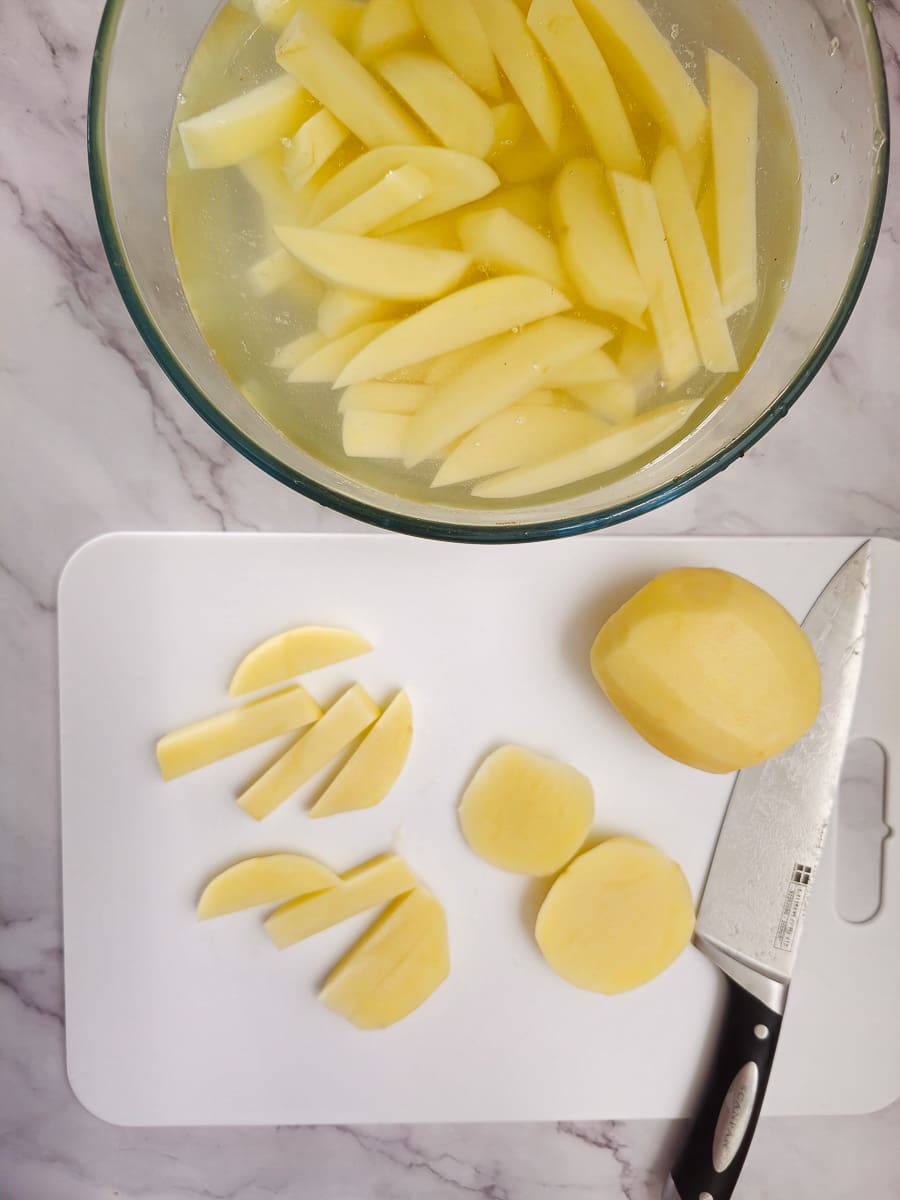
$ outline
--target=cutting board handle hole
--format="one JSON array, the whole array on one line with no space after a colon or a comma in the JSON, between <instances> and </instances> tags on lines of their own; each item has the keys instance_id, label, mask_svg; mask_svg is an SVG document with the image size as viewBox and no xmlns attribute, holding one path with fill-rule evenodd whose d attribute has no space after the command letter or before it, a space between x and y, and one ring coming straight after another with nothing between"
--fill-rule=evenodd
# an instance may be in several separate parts
<instances>
[{"instance_id":1,"label":"cutting board handle hole","mask_svg":"<svg viewBox=\"0 0 900 1200\"><path fill-rule=\"evenodd\" d=\"M870 739L856 739L848 748L843 767L837 814L836 833L837 844L836 905L839 916L850 924L863 924L875 917L881 908L883 892L884 844L891 831L885 822L887 766L886 755L881 745Z\"/></svg>"}]
</instances>

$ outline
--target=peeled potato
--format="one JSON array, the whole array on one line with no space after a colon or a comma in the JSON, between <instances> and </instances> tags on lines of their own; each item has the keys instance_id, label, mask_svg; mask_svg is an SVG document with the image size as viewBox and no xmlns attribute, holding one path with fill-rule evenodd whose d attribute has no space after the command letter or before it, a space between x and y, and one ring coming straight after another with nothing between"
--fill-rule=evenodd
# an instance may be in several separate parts
<instances>
[{"instance_id":1,"label":"peeled potato","mask_svg":"<svg viewBox=\"0 0 900 1200\"><path fill-rule=\"evenodd\" d=\"M373 648L368 641L351 630L316 626L306 626L293 629L268 639L253 649L239 664L229 686L229 695L238 696L262 689L276 683L370 652Z\"/></svg>"},{"instance_id":2,"label":"peeled potato","mask_svg":"<svg viewBox=\"0 0 900 1200\"><path fill-rule=\"evenodd\" d=\"M242 861L220 873L205 888L199 901L197 911L198 919L204 920L264 905L283 902L306 894L323 891L338 884L340 880L336 874L314 860L299 854L273 854Z\"/></svg>"},{"instance_id":3,"label":"peeled potato","mask_svg":"<svg viewBox=\"0 0 900 1200\"><path fill-rule=\"evenodd\" d=\"M215 168L233 165L262 152L293 132L303 116L307 98L303 87L288 75L282 75L201 115L181 122L178 127L188 164L193 168Z\"/></svg>"},{"instance_id":4,"label":"peeled potato","mask_svg":"<svg viewBox=\"0 0 900 1200\"><path fill-rule=\"evenodd\" d=\"M345 455L349 458L378 459L403 459L405 452L406 439L411 418L407 415L361 409L348 411L342 418L342 444Z\"/></svg>"},{"instance_id":5,"label":"peeled potato","mask_svg":"<svg viewBox=\"0 0 900 1200\"><path fill-rule=\"evenodd\" d=\"M362 7L362 14L355 38L354 51L360 61L367 64L388 53L414 41L421 31L413 6L413 0L368 0Z\"/></svg>"},{"instance_id":6,"label":"peeled potato","mask_svg":"<svg viewBox=\"0 0 900 1200\"><path fill-rule=\"evenodd\" d=\"M346 43L352 40L364 11L364 6L357 0L253 0L253 4L260 21L268 28L277 33L282 32L296 12L301 9L323 23L330 32L341 41Z\"/></svg>"},{"instance_id":7,"label":"peeled potato","mask_svg":"<svg viewBox=\"0 0 900 1200\"><path fill-rule=\"evenodd\" d=\"M274 368L284 370L292 370L312 355L327 345L327 339L323 332L313 331L299 337L281 348L276 354L271 364Z\"/></svg>"},{"instance_id":8,"label":"peeled potato","mask_svg":"<svg viewBox=\"0 0 900 1200\"><path fill-rule=\"evenodd\" d=\"M388 706L344 768L319 799L310 811L310 817L319 818L374 807L386 797L396 782L408 758L413 736L413 713L408 694L402 690Z\"/></svg>"},{"instance_id":9,"label":"peeled potato","mask_svg":"<svg viewBox=\"0 0 900 1200\"><path fill-rule=\"evenodd\" d=\"M708 772L729 773L781 753L802 736L815 721L820 705L820 668L808 639L793 617L768 593L746 580L722 570L687 568L666 572L642 589L610 618L597 637L591 653L591 665L597 681L615 707L651 745L675 760Z\"/></svg>"},{"instance_id":10,"label":"peeled potato","mask_svg":"<svg viewBox=\"0 0 900 1200\"><path fill-rule=\"evenodd\" d=\"M517 746L505 746L491 754L480 767L464 793L459 811L462 830L472 850L486 861L505 870L525 875L542 876L553 874L574 856L583 844L594 815L593 788L587 778L571 766L541 756Z\"/></svg>"},{"instance_id":11,"label":"peeled potato","mask_svg":"<svg viewBox=\"0 0 900 1200\"><path fill-rule=\"evenodd\" d=\"M655 848L628 838L613 838L576 858L553 885L538 914L535 931L537 942L547 962L558 975L579 988L611 995L644 985L671 965L689 944L695 923L692 893L680 867Z\"/></svg>"},{"instance_id":12,"label":"peeled potato","mask_svg":"<svg viewBox=\"0 0 900 1200\"><path fill-rule=\"evenodd\" d=\"M392 321L374 323L362 326L341 337L328 342L319 350L309 356L288 375L289 383L334 383L350 361L357 355L359 351L392 327Z\"/></svg>"},{"instance_id":13,"label":"peeled potato","mask_svg":"<svg viewBox=\"0 0 900 1200\"><path fill-rule=\"evenodd\" d=\"M510 272L533 275L547 282L563 293L567 285L558 251L552 241L514 214L499 208L483 212L468 214L459 218L460 239L464 250L472 255L473 259L500 272Z\"/></svg>"},{"instance_id":14,"label":"peeled potato","mask_svg":"<svg viewBox=\"0 0 900 1200\"><path fill-rule=\"evenodd\" d=\"M320 994L321 1002L360 1029L369 1030L385 1028L403 1019L422 1005L448 976L450 967L446 918L441 907L432 895L421 887L393 903L330 974Z\"/></svg>"},{"instance_id":15,"label":"peeled potato","mask_svg":"<svg viewBox=\"0 0 900 1200\"><path fill-rule=\"evenodd\" d=\"M430 177L414 166L408 164L387 173L384 178L323 221L318 228L323 230L350 234L365 235L415 205L432 193L433 183Z\"/></svg>"},{"instance_id":16,"label":"peeled potato","mask_svg":"<svg viewBox=\"0 0 900 1200\"><path fill-rule=\"evenodd\" d=\"M481 158L487 157L494 142L495 132L494 120L490 107L445 62L431 55L406 51L390 54L377 63L378 72L446 147Z\"/></svg>"},{"instance_id":17,"label":"peeled potato","mask_svg":"<svg viewBox=\"0 0 900 1200\"><path fill-rule=\"evenodd\" d=\"M453 0L452 6L445 0L414 0L416 11L432 44L456 73L478 92L496 99L503 95L493 53L477 13L476 0Z\"/></svg>"},{"instance_id":18,"label":"peeled potato","mask_svg":"<svg viewBox=\"0 0 900 1200\"><path fill-rule=\"evenodd\" d=\"M490 45L508 80L547 146L553 151L558 147L561 131L562 107L559 92L552 74L515 0L478 0L476 11Z\"/></svg>"},{"instance_id":19,"label":"peeled potato","mask_svg":"<svg viewBox=\"0 0 900 1200\"><path fill-rule=\"evenodd\" d=\"M285 149L283 169L288 181L295 190L301 189L314 177L319 170L347 141L350 132L326 109L321 109L300 126Z\"/></svg>"}]
</instances>

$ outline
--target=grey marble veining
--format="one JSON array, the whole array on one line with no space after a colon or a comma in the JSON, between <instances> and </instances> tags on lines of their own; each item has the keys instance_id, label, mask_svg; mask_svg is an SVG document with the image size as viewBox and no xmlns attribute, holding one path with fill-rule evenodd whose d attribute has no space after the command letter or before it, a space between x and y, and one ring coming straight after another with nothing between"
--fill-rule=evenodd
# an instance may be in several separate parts
<instances>
[{"instance_id":1,"label":"grey marble veining","mask_svg":"<svg viewBox=\"0 0 900 1200\"><path fill-rule=\"evenodd\" d=\"M353 524L294 495L230 451L173 392L133 330L106 268L90 201L84 148L86 85L101 0L0 0L0 414L3 432L0 494L0 1200L91 1200L102 1197L167 1200L299 1198L314 1200L548 1200L552 1197L639 1200L654 1198L680 1129L660 1123L387 1129L125 1130L103 1125L80 1108L65 1082L63 1047L55 686L55 589L61 566L79 543L110 529L340 530ZM728 533L900 533L900 339L896 330L900 281L900 192L895 185L869 285L836 354L792 414L743 460L713 482L626 531ZM875 1115L853 1119L763 1121L739 1194L755 1200L885 1200L900 1195L899 1105ZM900 11L895 0L876 0L895 118L900 117Z\"/></svg>"}]
</instances>

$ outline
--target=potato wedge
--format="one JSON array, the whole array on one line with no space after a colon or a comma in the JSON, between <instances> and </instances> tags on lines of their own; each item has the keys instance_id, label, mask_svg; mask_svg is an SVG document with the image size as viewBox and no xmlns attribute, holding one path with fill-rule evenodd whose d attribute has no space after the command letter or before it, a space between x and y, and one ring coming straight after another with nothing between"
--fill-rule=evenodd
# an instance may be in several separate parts
<instances>
[{"instance_id":1,"label":"potato wedge","mask_svg":"<svg viewBox=\"0 0 900 1200\"><path fill-rule=\"evenodd\" d=\"M494 138L489 157L495 156L511 149L520 142L529 127L528 117L523 108L518 104L511 102L505 102L492 108L492 117L494 124Z\"/></svg>"},{"instance_id":2,"label":"potato wedge","mask_svg":"<svg viewBox=\"0 0 900 1200\"><path fill-rule=\"evenodd\" d=\"M323 891L340 883L339 876L315 860L299 854L272 854L242 861L225 870L212 879L203 892L198 903L197 916L200 921L270 904L277 904L311 893Z\"/></svg>"},{"instance_id":3,"label":"potato wedge","mask_svg":"<svg viewBox=\"0 0 900 1200\"><path fill-rule=\"evenodd\" d=\"M576 0L577 7L596 39L602 53L613 72L620 77L629 91L649 110L655 121L665 129L682 150L690 150L703 136L708 126L708 113L702 97L676 55L669 41L658 28L640 0Z\"/></svg>"},{"instance_id":4,"label":"potato wedge","mask_svg":"<svg viewBox=\"0 0 900 1200\"><path fill-rule=\"evenodd\" d=\"M250 187L257 193L263 209L266 224L305 222L310 200L304 188L301 192L294 192L283 171L284 151L280 146L252 157L238 164L238 170Z\"/></svg>"},{"instance_id":5,"label":"potato wedge","mask_svg":"<svg viewBox=\"0 0 900 1200\"><path fill-rule=\"evenodd\" d=\"M346 366L363 348L393 327L394 322L388 321L364 325L341 337L329 341L319 350L305 358L288 376L288 382L295 384L304 383L334 383Z\"/></svg>"},{"instance_id":6,"label":"potato wedge","mask_svg":"<svg viewBox=\"0 0 900 1200\"><path fill-rule=\"evenodd\" d=\"M572 305L562 294L541 280L526 276L510 276L484 281L461 290L439 300L393 327L359 353L344 370L338 380L339 386L381 378L405 367L461 348L569 309Z\"/></svg>"},{"instance_id":7,"label":"potato wedge","mask_svg":"<svg viewBox=\"0 0 900 1200\"><path fill-rule=\"evenodd\" d=\"M345 455L349 458L380 459L403 459L411 416L367 410L353 410L344 415L342 425L342 444Z\"/></svg>"},{"instance_id":8,"label":"potato wedge","mask_svg":"<svg viewBox=\"0 0 900 1200\"><path fill-rule=\"evenodd\" d=\"M638 414L638 406L636 390L631 383L623 379L613 381L570 385L566 391L586 411L612 425L624 425L634 421Z\"/></svg>"},{"instance_id":9,"label":"potato wedge","mask_svg":"<svg viewBox=\"0 0 900 1200\"><path fill-rule=\"evenodd\" d=\"M532 466L508 472L477 485L472 491L473 496L488 499L516 499L557 489L616 469L647 454L674 435L682 428L699 405L698 401L683 401L658 408L623 427L614 427L590 444Z\"/></svg>"},{"instance_id":10,"label":"potato wedge","mask_svg":"<svg viewBox=\"0 0 900 1200\"><path fill-rule=\"evenodd\" d=\"M295 190L302 189L347 141L350 135L348 129L326 109L321 110L307 119L294 134L285 150L283 170L288 181Z\"/></svg>"},{"instance_id":11,"label":"potato wedge","mask_svg":"<svg viewBox=\"0 0 900 1200\"><path fill-rule=\"evenodd\" d=\"M650 184L617 172L611 172L610 177L633 256L649 299L649 315L660 351L663 376L669 387L674 389L685 383L701 366L691 327L685 308L653 189Z\"/></svg>"},{"instance_id":12,"label":"potato wedge","mask_svg":"<svg viewBox=\"0 0 900 1200\"><path fill-rule=\"evenodd\" d=\"M406 466L414 466L538 387L553 368L595 349L608 337L608 331L591 323L566 317L555 316L535 323L521 330L489 341L446 382L437 387L433 397L411 420L407 441Z\"/></svg>"},{"instance_id":13,"label":"potato wedge","mask_svg":"<svg viewBox=\"0 0 900 1200\"><path fill-rule=\"evenodd\" d=\"M491 48L513 89L547 146L553 151L558 147L562 120L562 105L557 85L526 22L522 12L513 0L478 0L476 11Z\"/></svg>"},{"instance_id":14,"label":"potato wedge","mask_svg":"<svg viewBox=\"0 0 900 1200\"><path fill-rule=\"evenodd\" d=\"M550 229L550 207L548 198L544 189L533 184L526 183L510 186L505 186L459 209L456 215L457 220L473 213L488 212L500 210L506 211L538 230Z\"/></svg>"},{"instance_id":15,"label":"potato wedge","mask_svg":"<svg viewBox=\"0 0 900 1200\"><path fill-rule=\"evenodd\" d=\"M261 820L272 812L340 754L353 740L378 719L380 711L366 691L359 685L354 685L322 715L318 722L292 746L240 796L238 802L242 808L257 820Z\"/></svg>"},{"instance_id":16,"label":"potato wedge","mask_svg":"<svg viewBox=\"0 0 900 1200\"><path fill-rule=\"evenodd\" d=\"M559 175L553 189L551 203L564 264L580 295L591 307L614 314L632 323L640 322L647 308L648 296L630 250L606 183L602 167L593 159L576 159L567 164Z\"/></svg>"},{"instance_id":17,"label":"potato wedge","mask_svg":"<svg viewBox=\"0 0 900 1200\"><path fill-rule=\"evenodd\" d=\"M597 349L550 372L546 381L548 387L567 390L574 386L604 384L621 379L621 372L612 357L601 349Z\"/></svg>"},{"instance_id":18,"label":"potato wedge","mask_svg":"<svg viewBox=\"0 0 900 1200\"><path fill-rule=\"evenodd\" d=\"M229 685L229 696L238 697L270 686L371 652L373 648L368 640L350 629L315 626L301 626L271 637L252 649L238 665Z\"/></svg>"},{"instance_id":19,"label":"potato wedge","mask_svg":"<svg viewBox=\"0 0 900 1200\"><path fill-rule=\"evenodd\" d=\"M311 94L368 147L398 144L418 145L426 141L423 131L366 69L315 17L301 9L293 18L277 42L276 56L280 66L299 80Z\"/></svg>"},{"instance_id":20,"label":"potato wedge","mask_svg":"<svg viewBox=\"0 0 900 1200\"><path fill-rule=\"evenodd\" d=\"M416 11L429 40L441 56L465 82L476 91L493 99L501 99L502 89L493 53L477 12L477 0L453 0L452 7L443 0L414 0Z\"/></svg>"},{"instance_id":21,"label":"potato wedge","mask_svg":"<svg viewBox=\"0 0 900 1200\"><path fill-rule=\"evenodd\" d=\"M335 287L327 289L319 305L317 320L318 330L327 338L339 338L365 325L399 317L406 310L395 302L348 289Z\"/></svg>"},{"instance_id":22,"label":"potato wedge","mask_svg":"<svg viewBox=\"0 0 900 1200\"><path fill-rule=\"evenodd\" d=\"M282 905L264 921L266 932L279 949L284 949L324 930L412 891L417 885L417 880L405 862L398 855L386 854L377 857L343 874L338 885L320 894L301 897Z\"/></svg>"},{"instance_id":23,"label":"potato wedge","mask_svg":"<svg viewBox=\"0 0 900 1200\"><path fill-rule=\"evenodd\" d=\"M322 1003L361 1030L384 1029L404 1019L423 1004L448 977L450 966L446 918L438 902L424 888L418 888L394 902L330 974L320 994Z\"/></svg>"},{"instance_id":24,"label":"potato wedge","mask_svg":"<svg viewBox=\"0 0 900 1200\"><path fill-rule=\"evenodd\" d=\"M499 271L514 272L521 276L532 275L550 284L562 294L567 285L559 254L553 242L528 224L508 211L497 208L491 211L470 214L460 217L458 225L462 247L474 260Z\"/></svg>"},{"instance_id":25,"label":"potato wedge","mask_svg":"<svg viewBox=\"0 0 900 1200\"><path fill-rule=\"evenodd\" d=\"M308 814L312 818L321 818L374 807L385 799L401 774L410 752L413 734L413 713L408 694L402 690L391 702L340 773L318 800Z\"/></svg>"},{"instance_id":26,"label":"potato wedge","mask_svg":"<svg viewBox=\"0 0 900 1200\"><path fill-rule=\"evenodd\" d=\"M298 261L285 250L281 248L266 256L251 267L248 272L248 279L255 296L263 298L283 289L287 289L304 302L311 305L318 303L324 293L324 288L320 280L304 269Z\"/></svg>"},{"instance_id":27,"label":"potato wedge","mask_svg":"<svg viewBox=\"0 0 900 1200\"><path fill-rule=\"evenodd\" d=\"M599 157L609 167L639 175L643 173L643 161L627 113L609 69L592 36L572 0L533 0L528 13L528 25L548 56L564 89L571 99L588 132Z\"/></svg>"},{"instance_id":28,"label":"potato wedge","mask_svg":"<svg viewBox=\"0 0 900 1200\"><path fill-rule=\"evenodd\" d=\"M314 723L322 716L322 710L304 688L296 686L165 734L157 743L156 754L162 777L168 781L267 741Z\"/></svg>"},{"instance_id":29,"label":"potato wedge","mask_svg":"<svg viewBox=\"0 0 900 1200\"><path fill-rule=\"evenodd\" d=\"M379 234L389 241L404 245L427 247L438 249L460 250L461 246L458 235L455 218L452 212L433 217L387 234Z\"/></svg>"},{"instance_id":30,"label":"potato wedge","mask_svg":"<svg viewBox=\"0 0 900 1200\"><path fill-rule=\"evenodd\" d=\"M291 371L327 344L327 340L324 334L318 331L313 331L299 337L279 350L273 360L272 364L273 368Z\"/></svg>"},{"instance_id":31,"label":"potato wedge","mask_svg":"<svg viewBox=\"0 0 900 1200\"><path fill-rule=\"evenodd\" d=\"M471 264L471 256L458 252L401 245L370 237L359 237L296 227L277 226L275 232L285 247L309 269L322 278L334 284L390 299L403 300L422 300L435 298L451 290L460 280Z\"/></svg>"},{"instance_id":32,"label":"potato wedge","mask_svg":"<svg viewBox=\"0 0 900 1200\"><path fill-rule=\"evenodd\" d=\"M634 389L637 406L643 406L650 402L661 387L661 365L659 349L652 333L629 325L624 331L617 359L617 365L623 379Z\"/></svg>"},{"instance_id":33,"label":"potato wedge","mask_svg":"<svg viewBox=\"0 0 900 1200\"><path fill-rule=\"evenodd\" d=\"M432 178L415 166L408 164L389 172L377 183L324 220L319 226L320 230L359 235L368 234L429 196L433 192L434 186Z\"/></svg>"},{"instance_id":34,"label":"potato wedge","mask_svg":"<svg viewBox=\"0 0 900 1200\"><path fill-rule=\"evenodd\" d=\"M306 93L303 86L288 75L282 75L203 114L180 122L178 128L187 161L191 168L219 168L237 164L278 144L295 130L303 117L306 105Z\"/></svg>"},{"instance_id":35,"label":"potato wedge","mask_svg":"<svg viewBox=\"0 0 900 1200\"><path fill-rule=\"evenodd\" d=\"M258 19L269 29L280 34L285 29L296 12L301 9L322 23L332 35L346 45L351 44L364 11L364 6L357 0L253 0Z\"/></svg>"},{"instance_id":36,"label":"potato wedge","mask_svg":"<svg viewBox=\"0 0 900 1200\"><path fill-rule=\"evenodd\" d=\"M738 370L738 363L714 273L681 159L675 147L668 147L659 154L652 172L652 184L657 204L701 359L707 370L716 373L734 372Z\"/></svg>"},{"instance_id":37,"label":"potato wedge","mask_svg":"<svg viewBox=\"0 0 900 1200\"><path fill-rule=\"evenodd\" d=\"M355 384L347 388L342 395L339 404L339 411L344 414L356 411L402 415L410 415L418 410L430 396L432 389L427 385L410 384L399 382L384 382L379 381Z\"/></svg>"},{"instance_id":38,"label":"potato wedge","mask_svg":"<svg viewBox=\"0 0 900 1200\"><path fill-rule=\"evenodd\" d=\"M421 35L422 30L417 19L412 0L369 0L364 5L354 44L354 52L359 61L367 65L384 55L407 46Z\"/></svg>"},{"instance_id":39,"label":"potato wedge","mask_svg":"<svg viewBox=\"0 0 900 1200\"><path fill-rule=\"evenodd\" d=\"M427 54L400 51L380 59L377 64L378 72L444 146L480 158L485 158L493 146L495 131L493 115L487 104L441 59Z\"/></svg>"}]
</instances>

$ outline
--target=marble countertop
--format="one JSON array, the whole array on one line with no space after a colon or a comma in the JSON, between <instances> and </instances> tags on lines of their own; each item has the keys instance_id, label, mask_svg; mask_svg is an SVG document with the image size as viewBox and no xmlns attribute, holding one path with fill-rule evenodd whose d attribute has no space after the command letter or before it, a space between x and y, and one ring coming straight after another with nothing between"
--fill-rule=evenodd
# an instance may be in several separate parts
<instances>
[{"instance_id":1,"label":"marble countertop","mask_svg":"<svg viewBox=\"0 0 900 1200\"><path fill-rule=\"evenodd\" d=\"M287 491L227 448L168 385L128 320L105 263L90 202L84 146L87 80L101 0L0 2L0 254L0 409L4 431L0 477L0 1132L0 1200L85 1200L108 1197L184 1200L283 1197L335 1200L450 1200L476 1194L492 1200L547 1200L551 1197L640 1200L655 1198L680 1127L655 1122L570 1125L147 1131L113 1128L87 1115L71 1093L65 1076L56 725L56 584L62 566L78 544L109 530L345 530L354 524ZM898 297L900 293L900 184L895 176L880 247L862 300L835 355L794 411L743 460L690 496L627 528L629 533L877 533L900 537ZM758 1200L851 1200L900 1196L900 1105L859 1118L763 1120L738 1194ZM900 9L896 0L874 0L885 47L895 121L900 117Z\"/></svg>"}]
</instances>

